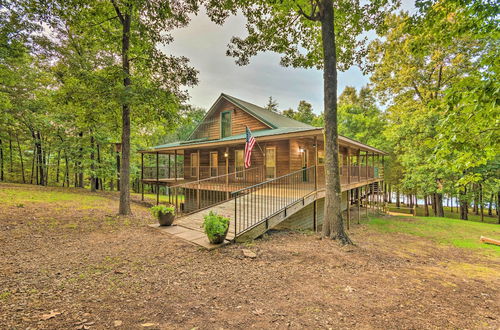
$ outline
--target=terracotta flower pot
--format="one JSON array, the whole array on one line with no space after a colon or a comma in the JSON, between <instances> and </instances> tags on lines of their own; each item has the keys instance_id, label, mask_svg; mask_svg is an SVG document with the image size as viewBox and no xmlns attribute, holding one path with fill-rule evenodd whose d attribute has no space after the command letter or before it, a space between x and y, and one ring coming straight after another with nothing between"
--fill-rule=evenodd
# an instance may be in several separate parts
<instances>
[{"instance_id":1,"label":"terracotta flower pot","mask_svg":"<svg viewBox=\"0 0 500 330\"><path fill-rule=\"evenodd\" d=\"M168 214L160 214L158 219L159 221L160 226L168 226L172 225L173 222L175 217L174 214L170 213L166 213Z\"/></svg>"}]
</instances>

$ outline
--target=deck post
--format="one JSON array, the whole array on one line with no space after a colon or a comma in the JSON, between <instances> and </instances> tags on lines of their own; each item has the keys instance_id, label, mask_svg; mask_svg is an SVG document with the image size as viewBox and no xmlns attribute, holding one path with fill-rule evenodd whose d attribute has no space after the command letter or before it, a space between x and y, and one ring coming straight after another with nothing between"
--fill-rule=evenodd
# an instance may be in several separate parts
<instances>
[{"instance_id":1,"label":"deck post","mask_svg":"<svg viewBox=\"0 0 500 330\"><path fill-rule=\"evenodd\" d=\"M347 190L346 192L347 196L346 201L347 199L347 207L346 211L347 219L347 230L351 229L350 228L350 204L351 190Z\"/></svg>"},{"instance_id":2,"label":"deck post","mask_svg":"<svg viewBox=\"0 0 500 330\"><path fill-rule=\"evenodd\" d=\"M365 185L364 189L365 191L365 205L366 217L368 220L368 188L367 190L368 185Z\"/></svg>"},{"instance_id":3,"label":"deck post","mask_svg":"<svg viewBox=\"0 0 500 330\"><path fill-rule=\"evenodd\" d=\"M313 203L313 228L314 232L317 232L317 199L315 199Z\"/></svg>"},{"instance_id":4,"label":"deck post","mask_svg":"<svg viewBox=\"0 0 500 330\"><path fill-rule=\"evenodd\" d=\"M361 213L360 204L360 200L361 196L360 187L358 187L357 189L356 187L357 201L357 206L358 210L357 219L359 225L360 223L360 211Z\"/></svg>"},{"instance_id":5,"label":"deck post","mask_svg":"<svg viewBox=\"0 0 500 330\"><path fill-rule=\"evenodd\" d=\"M141 200L144 201L144 153L141 153Z\"/></svg>"},{"instance_id":6,"label":"deck post","mask_svg":"<svg viewBox=\"0 0 500 330\"><path fill-rule=\"evenodd\" d=\"M168 153L168 174L167 178L171 178L171 155L172 154Z\"/></svg>"},{"instance_id":7,"label":"deck post","mask_svg":"<svg viewBox=\"0 0 500 330\"><path fill-rule=\"evenodd\" d=\"M156 203L158 206L159 202L159 154L160 153L156 152L156 189L157 199Z\"/></svg>"},{"instance_id":8,"label":"deck post","mask_svg":"<svg viewBox=\"0 0 500 330\"><path fill-rule=\"evenodd\" d=\"M318 137L314 136L315 158L315 167L314 171L315 179L315 191L317 191L318 187L317 169L318 165L318 145L317 138ZM314 224L316 221L316 214L314 214ZM316 231L316 224L315 223L314 227ZM316 207L316 203L315 201L314 207Z\"/></svg>"}]
</instances>

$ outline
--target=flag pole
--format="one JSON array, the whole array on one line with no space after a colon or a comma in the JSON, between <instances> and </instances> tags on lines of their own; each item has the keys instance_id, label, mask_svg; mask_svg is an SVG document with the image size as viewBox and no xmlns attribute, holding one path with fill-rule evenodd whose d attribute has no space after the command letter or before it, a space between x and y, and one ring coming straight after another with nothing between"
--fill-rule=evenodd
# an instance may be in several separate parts
<instances>
[{"instance_id":1,"label":"flag pole","mask_svg":"<svg viewBox=\"0 0 500 330\"><path fill-rule=\"evenodd\" d=\"M258 142L256 138L254 136L255 140L255 141L257 145L261 151L262 155L264 155L264 153ZM247 127L249 126L245 125L246 129L248 129L251 133L251 130Z\"/></svg>"}]
</instances>

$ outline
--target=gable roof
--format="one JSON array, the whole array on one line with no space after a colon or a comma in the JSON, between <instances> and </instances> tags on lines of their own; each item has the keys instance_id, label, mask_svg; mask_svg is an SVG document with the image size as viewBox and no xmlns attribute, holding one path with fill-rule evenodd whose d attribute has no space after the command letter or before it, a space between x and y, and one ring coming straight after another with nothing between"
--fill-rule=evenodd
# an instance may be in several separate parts
<instances>
[{"instance_id":1,"label":"gable roof","mask_svg":"<svg viewBox=\"0 0 500 330\"><path fill-rule=\"evenodd\" d=\"M221 94L207 112L200 123L195 128L188 137L187 140L191 140L191 138L201 125L211 114L217 110L217 104L223 99L235 105L272 129L283 128L314 128L313 126L300 122L280 114L271 111L256 105L221 92Z\"/></svg>"},{"instance_id":2,"label":"gable roof","mask_svg":"<svg viewBox=\"0 0 500 330\"><path fill-rule=\"evenodd\" d=\"M280 114L261 107L256 105L234 97L223 93L220 95L230 102L238 106L251 114L255 117L271 127L272 128L282 128L303 127L312 128L313 126L300 122Z\"/></svg>"}]
</instances>

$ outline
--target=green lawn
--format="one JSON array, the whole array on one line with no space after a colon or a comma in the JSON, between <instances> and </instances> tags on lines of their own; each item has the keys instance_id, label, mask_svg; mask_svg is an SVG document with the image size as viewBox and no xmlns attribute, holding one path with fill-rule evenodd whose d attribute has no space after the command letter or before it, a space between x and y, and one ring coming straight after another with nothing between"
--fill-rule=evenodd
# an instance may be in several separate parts
<instances>
[{"instance_id":1,"label":"green lawn","mask_svg":"<svg viewBox=\"0 0 500 330\"><path fill-rule=\"evenodd\" d=\"M169 203L169 196L160 194L159 197L160 202L165 203ZM156 201L156 194L145 193L144 195L145 199L152 200ZM179 203L183 202L184 200L184 195L178 195L177 198ZM139 193L132 193L132 195L139 197L141 197L141 194ZM175 203L175 196L171 196L172 203Z\"/></svg>"},{"instance_id":2,"label":"green lawn","mask_svg":"<svg viewBox=\"0 0 500 330\"><path fill-rule=\"evenodd\" d=\"M455 219L460 219L460 215L455 206L452 213L450 207L444 207L445 217ZM487 216L488 209L484 209L484 222L489 223L493 223L495 224L499 222L496 216L496 212L497 211L493 210L493 216ZM398 211L394 204L388 204L390 211L397 212L406 213L410 213L410 211L406 205L401 205L402 209ZM470 208L468 215L468 221L476 221L481 222L481 219L480 215L475 215ZM417 212L417 216L424 216L425 211L424 206L420 205L416 208ZM430 215L433 215L433 210L429 205L429 211Z\"/></svg>"},{"instance_id":3,"label":"green lawn","mask_svg":"<svg viewBox=\"0 0 500 330\"><path fill-rule=\"evenodd\" d=\"M495 224L481 223L447 218L433 217L418 217L391 216L393 217L373 218L368 222L369 226L383 232L398 232L428 238L438 243L466 249L481 250L495 255L500 257L500 246L481 243L479 240L480 236L484 236L495 239L500 239L500 225Z\"/></svg>"}]
</instances>

